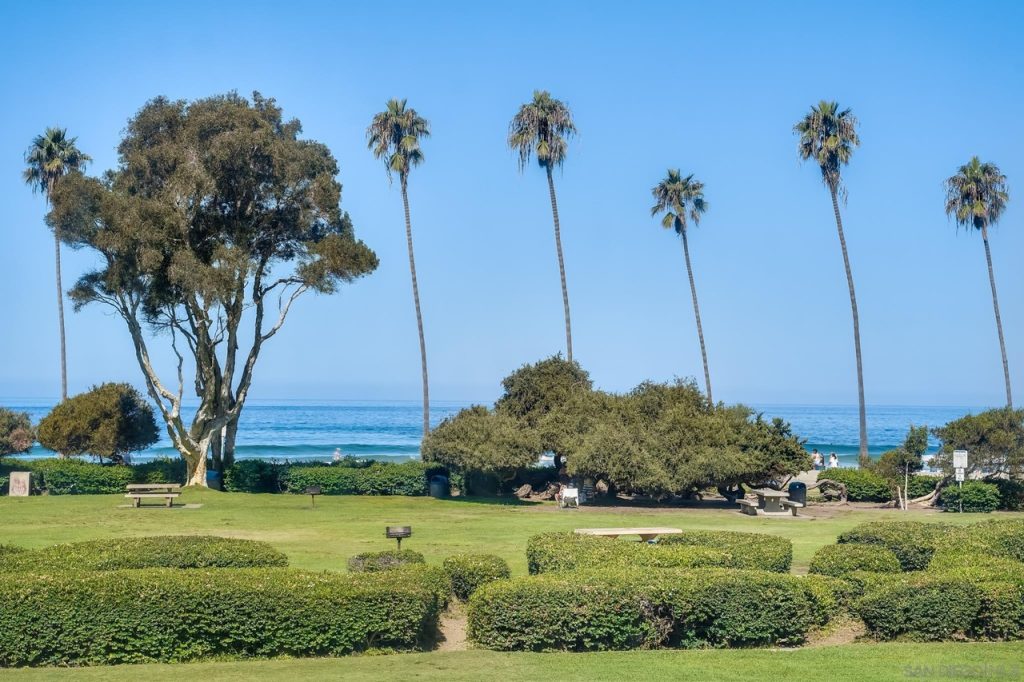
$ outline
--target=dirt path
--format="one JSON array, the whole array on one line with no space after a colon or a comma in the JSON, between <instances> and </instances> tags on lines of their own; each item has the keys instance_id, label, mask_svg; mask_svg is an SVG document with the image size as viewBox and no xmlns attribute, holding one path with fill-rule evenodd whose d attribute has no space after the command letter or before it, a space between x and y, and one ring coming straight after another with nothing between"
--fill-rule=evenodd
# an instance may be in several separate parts
<instances>
[{"instance_id":1,"label":"dirt path","mask_svg":"<svg viewBox=\"0 0 1024 682\"><path fill-rule=\"evenodd\" d=\"M442 638L437 648L438 651L460 651L468 649L467 632L467 616L465 604L453 601L447 610L442 614L439 626Z\"/></svg>"}]
</instances>

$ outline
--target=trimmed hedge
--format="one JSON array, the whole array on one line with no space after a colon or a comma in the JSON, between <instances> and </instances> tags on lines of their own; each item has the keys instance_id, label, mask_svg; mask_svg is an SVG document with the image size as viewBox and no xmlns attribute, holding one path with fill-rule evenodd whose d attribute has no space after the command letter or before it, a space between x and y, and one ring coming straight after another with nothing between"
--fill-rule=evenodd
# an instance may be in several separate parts
<instances>
[{"instance_id":1,"label":"trimmed hedge","mask_svg":"<svg viewBox=\"0 0 1024 682\"><path fill-rule=\"evenodd\" d=\"M709 569L688 571L668 570L654 572L633 570L546 574L493 582L478 589L469 600L469 637L488 649L515 651L571 650L576 651L665 647L740 646L801 643L825 606L816 603L818 592L799 577L763 571Z\"/></svg>"},{"instance_id":2,"label":"trimmed hedge","mask_svg":"<svg viewBox=\"0 0 1024 682\"><path fill-rule=\"evenodd\" d=\"M87 541L58 545L40 549L22 551L6 556L0 567L0 572L106 571L129 569L158 568L194 569L212 568L285 567L288 563L287 557L265 542L210 536L153 536Z\"/></svg>"},{"instance_id":3,"label":"trimmed hedge","mask_svg":"<svg viewBox=\"0 0 1024 682\"><path fill-rule=\"evenodd\" d=\"M963 513L991 513L1000 507L1000 496L999 489L995 484L972 480L964 482L962 486L952 485L945 487L941 492L941 503L947 512L961 512L961 504Z\"/></svg>"},{"instance_id":4,"label":"trimmed hedge","mask_svg":"<svg viewBox=\"0 0 1024 682\"><path fill-rule=\"evenodd\" d=\"M857 587L845 579L817 574L810 574L802 577L802 583L812 596L812 602L814 606L815 625L825 625L837 614L848 611L857 593Z\"/></svg>"},{"instance_id":5,"label":"trimmed hedge","mask_svg":"<svg viewBox=\"0 0 1024 682\"><path fill-rule=\"evenodd\" d=\"M894 499L894 495L887 480L870 469L856 468L839 468L820 471L818 477L822 479L829 479L841 482L847 486L848 500L856 502L887 502ZM921 497L933 491L940 479L934 476L922 475L911 475L909 479L909 498Z\"/></svg>"},{"instance_id":6,"label":"trimmed hedge","mask_svg":"<svg viewBox=\"0 0 1024 682\"><path fill-rule=\"evenodd\" d=\"M355 573L367 573L389 571L411 564L424 564L425 560L422 554L411 550L389 551L371 552L355 555L348 560L349 571Z\"/></svg>"},{"instance_id":7,"label":"trimmed hedge","mask_svg":"<svg viewBox=\"0 0 1024 682\"><path fill-rule=\"evenodd\" d=\"M427 476L428 465L416 460L397 464L376 462L364 467L340 466L289 466L282 475L282 488L288 492L302 494L308 486L319 486L324 495L400 495L415 496L426 495L428 491Z\"/></svg>"},{"instance_id":8,"label":"trimmed hedge","mask_svg":"<svg viewBox=\"0 0 1024 682\"><path fill-rule=\"evenodd\" d=\"M999 490L1000 498L1000 509L1008 511L1024 511L1024 481L1008 479L997 479L992 482L996 485Z\"/></svg>"},{"instance_id":9,"label":"trimmed hedge","mask_svg":"<svg viewBox=\"0 0 1024 682\"><path fill-rule=\"evenodd\" d=\"M674 535L670 535L660 540L658 544L663 546L684 545L710 548L727 552L732 556L730 567L751 569L785 573L789 572L792 564L792 542L785 538L766 534L729 531L709 531L693 530Z\"/></svg>"},{"instance_id":10,"label":"trimmed hedge","mask_svg":"<svg viewBox=\"0 0 1024 682\"><path fill-rule=\"evenodd\" d=\"M584 569L601 569L614 567L687 568L712 567L731 568L767 569L777 572L789 572L792 554L790 540L760 534L711 531L693 531L653 544L623 541L611 538L581 535L569 532L548 533L531 537L527 545L528 568L531 574Z\"/></svg>"},{"instance_id":11,"label":"trimmed hedge","mask_svg":"<svg viewBox=\"0 0 1024 682\"><path fill-rule=\"evenodd\" d=\"M102 465L70 459L43 459L32 462L30 469L37 478L35 485L54 495L124 493L126 486L135 480L134 472L131 467L118 465Z\"/></svg>"},{"instance_id":12,"label":"trimmed hedge","mask_svg":"<svg viewBox=\"0 0 1024 682\"><path fill-rule=\"evenodd\" d=\"M907 639L928 641L958 639L1001 639L1015 640L1024 638L1024 582L986 578L979 575L967 576L948 573L930 575L926 573L905 578L869 591L859 602L856 609L871 634L880 639Z\"/></svg>"},{"instance_id":13,"label":"trimmed hedge","mask_svg":"<svg viewBox=\"0 0 1024 682\"><path fill-rule=\"evenodd\" d=\"M276 493L281 492L281 477L288 465L262 460L239 460L225 470L223 483L225 490L233 492L266 493Z\"/></svg>"},{"instance_id":14,"label":"trimmed hedge","mask_svg":"<svg viewBox=\"0 0 1024 682\"><path fill-rule=\"evenodd\" d=\"M496 580L509 578L512 574L506 560L496 556L487 554L461 554L446 558L443 563L443 568L450 582L452 593L460 599L466 600L480 587L485 584Z\"/></svg>"},{"instance_id":15,"label":"trimmed hedge","mask_svg":"<svg viewBox=\"0 0 1024 682\"><path fill-rule=\"evenodd\" d=\"M865 523L839 535L837 540L839 544L851 543L856 544L879 545L892 551L898 559L903 571L921 570L926 568L942 536L950 531L948 526L941 524L904 521L880 521Z\"/></svg>"},{"instance_id":16,"label":"trimmed hedge","mask_svg":"<svg viewBox=\"0 0 1024 682\"><path fill-rule=\"evenodd\" d=\"M884 573L898 573L902 570L900 562L894 552L880 545L838 544L821 547L812 557L809 569L810 573L836 577L841 577L856 571L864 571Z\"/></svg>"},{"instance_id":17,"label":"trimmed hedge","mask_svg":"<svg viewBox=\"0 0 1024 682\"><path fill-rule=\"evenodd\" d=\"M107 573L75 572L51 575L11 574L0 582L0 666L81 665L187 661L191 660L283 656L330 656L376 648L412 649L435 637L441 604L428 572L404 572L399 581L385 574L357 576L278 569L194 570L150 569Z\"/></svg>"}]
</instances>

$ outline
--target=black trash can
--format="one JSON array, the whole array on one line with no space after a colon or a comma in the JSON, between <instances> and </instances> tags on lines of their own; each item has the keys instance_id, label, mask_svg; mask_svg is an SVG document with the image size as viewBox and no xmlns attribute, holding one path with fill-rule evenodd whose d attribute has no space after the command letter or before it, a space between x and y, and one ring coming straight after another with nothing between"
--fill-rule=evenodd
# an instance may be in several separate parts
<instances>
[{"instance_id":1,"label":"black trash can","mask_svg":"<svg viewBox=\"0 0 1024 682\"><path fill-rule=\"evenodd\" d=\"M438 498L443 498L449 496L449 481L447 477L442 475L433 475L429 481L429 493L431 497Z\"/></svg>"},{"instance_id":2,"label":"black trash can","mask_svg":"<svg viewBox=\"0 0 1024 682\"><path fill-rule=\"evenodd\" d=\"M794 481L789 484L788 488L789 500L806 506L807 496L807 488L805 483L798 481Z\"/></svg>"}]
</instances>

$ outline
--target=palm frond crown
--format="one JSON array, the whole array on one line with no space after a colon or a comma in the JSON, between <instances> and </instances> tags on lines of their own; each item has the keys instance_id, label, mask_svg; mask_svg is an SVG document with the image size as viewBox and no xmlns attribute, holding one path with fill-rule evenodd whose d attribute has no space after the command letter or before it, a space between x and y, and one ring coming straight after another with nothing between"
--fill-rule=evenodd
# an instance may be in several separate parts
<instances>
[{"instance_id":1,"label":"palm frond crown","mask_svg":"<svg viewBox=\"0 0 1024 682\"><path fill-rule=\"evenodd\" d=\"M822 100L809 111L794 127L794 132L799 136L798 147L799 156L803 160L813 159L819 165L824 183L833 191L842 191L841 168L848 163L854 150L860 143L857 131L857 120L850 109L840 109L838 102Z\"/></svg>"},{"instance_id":2,"label":"palm frond crown","mask_svg":"<svg viewBox=\"0 0 1024 682\"><path fill-rule=\"evenodd\" d=\"M430 136L430 124L413 109L408 107L406 99L392 99L387 102L385 110L376 114L366 132L368 147L373 153L375 157L383 161L389 177L396 173L402 178L406 177L412 168L422 163L424 157L420 144L421 140Z\"/></svg>"},{"instance_id":3,"label":"palm frond crown","mask_svg":"<svg viewBox=\"0 0 1024 682\"><path fill-rule=\"evenodd\" d=\"M976 155L969 162L958 169L957 173L945 181L946 199L945 210L948 216L954 218L958 227L973 228L980 230L999 221L1008 201L1009 195L1006 177L995 164L981 161Z\"/></svg>"},{"instance_id":4,"label":"palm frond crown","mask_svg":"<svg viewBox=\"0 0 1024 682\"><path fill-rule=\"evenodd\" d=\"M520 170L524 169L535 153L539 166L546 168L561 166L566 158L568 146L567 139L574 136L577 131L569 108L564 102L552 97L548 91L535 91L530 102L522 105L510 124L507 138L509 147L518 153L518 159Z\"/></svg>"},{"instance_id":5,"label":"palm frond crown","mask_svg":"<svg viewBox=\"0 0 1024 682\"><path fill-rule=\"evenodd\" d=\"M23 179L33 190L48 195L53 186L60 178L69 173L82 171L91 158L76 147L77 138L67 136L66 128L48 127L44 133L35 137L26 153L24 159L27 165L23 173Z\"/></svg>"},{"instance_id":6,"label":"palm frond crown","mask_svg":"<svg viewBox=\"0 0 1024 682\"><path fill-rule=\"evenodd\" d=\"M666 177L651 190L656 203L651 209L651 216L663 214L661 225L667 229L674 229L678 235L686 230L688 218L696 226L707 209L707 204L703 193L704 185L691 174L683 178L679 169L668 169Z\"/></svg>"}]
</instances>

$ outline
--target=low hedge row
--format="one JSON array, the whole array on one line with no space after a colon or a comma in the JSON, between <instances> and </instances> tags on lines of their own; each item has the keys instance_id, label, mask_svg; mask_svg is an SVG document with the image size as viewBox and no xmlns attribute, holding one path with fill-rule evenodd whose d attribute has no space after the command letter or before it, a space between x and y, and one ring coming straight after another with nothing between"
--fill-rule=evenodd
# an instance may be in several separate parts
<instances>
[{"instance_id":1,"label":"low hedge row","mask_svg":"<svg viewBox=\"0 0 1024 682\"><path fill-rule=\"evenodd\" d=\"M356 555L347 560L349 571L355 573L368 573L388 571L404 566L414 564L425 564L425 559L423 555L411 550L403 550L399 551L389 550L390 551L369 552Z\"/></svg>"},{"instance_id":2,"label":"low hedge row","mask_svg":"<svg viewBox=\"0 0 1024 682\"><path fill-rule=\"evenodd\" d=\"M113 572L71 572L44 576L28 573L7 575L0 583L0 666L78 665L189 661L198 659L286 656L329 656L376 648L412 649L434 638L442 603L436 592L437 571L405 572L398 581L389 573L356 576L277 569L193 570L146 569Z\"/></svg>"},{"instance_id":3,"label":"low hedge row","mask_svg":"<svg viewBox=\"0 0 1024 682\"><path fill-rule=\"evenodd\" d=\"M889 549L879 545L844 544L822 546L812 557L809 568L809 573L837 577L841 577L857 571L865 571L881 573L898 573L902 570L900 562L895 553Z\"/></svg>"},{"instance_id":4,"label":"low hedge row","mask_svg":"<svg viewBox=\"0 0 1024 682\"><path fill-rule=\"evenodd\" d=\"M64 544L39 549L27 550L5 555L0 567L0 572L16 572L105 571L159 567L183 569L218 568L281 567L288 565L287 557L265 542L209 536L154 536L96 540Z\"/></svg>"},{"instance_id":5,"label":"low hedge row","mask_svg":"<svg viewBox=\"0 0 1024 682\"><path fill-rule=\"evenodd\" d=\"M564 532L548 533L532 537L527 544L528 567L531 574L613 567L689 568L706 567L761 569L788 573L792 556L792 547L789 540L761 534L720 531L691 531L654 544L631 542Z\"/></svg>"},{"instance_id":6,"label":"low hedge row","mask_svg":"<svg viewBox=\"0 0 1024 682\"><path fill-rule=\"evenodd\" d=\"M862 524L839 535L837 541L841 544L849 543L856 544L877 545L892 550L904 571L921 570L926 568L942 536L950 532L950 528L944 524L903 521L880 521Z\"/></svg>"},{"instance_id":7,"label":"low hedge row","mask_svg":"<svg viewBox=\"0 0 1024 682\"><path fill-rule=\"evenodd\" d=\"M743 646L799 644L829 606L818 602L819 596L832 594L798 577L763 571L712 569L681 571L668 569L656 572L632 570L557 573L492 582L479 588L469 600L469 637L488 649L515 651L569 650L574 651L668 647Z\"/></svg>"},{"instance_id":8,"label":"low hedge row","mask_svg":"<svg viewBox=\"0 0 1024 682\"><path fill-rule=\"evenodd\" d=\"M819 478L835 480L844 483L847 488L848 500L859 502L886 502L894 499L893 492L888 482L882 477L869 469L855 468L837 468L819 472ZM933 491L940 479L934 476L920 475L912 475L909 480L909 487L910 498L922 497Z\"/></svg>"},{"instance_id":9,"label":"low hedge row","mask_svg":"<svg viewBox=\"0 0 1024 682\"><path fill-rule=\"evenodd\" d=\"M376 462L364 467L336 466L290 466L285 469L281 479L282 489L288 492L302 494L308 486L319 486L323 495L402 495L413 496L426 495L428 491L427 474L429 466L417 461L409 461L401 463Z\"/></svg>"},{"instance_id":10,"label":"low hedge row","mask_svg":"<svg viewBox=\"0 0 1024 682\"><path fill-rule=\"evenodd\" d=\"M25 460L4 459L0 464L0 473L7 474L11 471L28 471L32 473L33 487L53 495L84 494L104 494L123 493L128 483L183 483L185 476L184 462L179 459L161 459L129 466L102 464L76 459L49 458L51 459Z\"/></svg>"},{"instance_id":11,"label":"low hedge row","mask_svg":"<svg viewBox=\"0 0 1024 682\"><path fill-rule=\"evenodd\" d=\"M512 574L506 560L496 556L487 554L461 554L446 558L443 563L443 569L448 577L452 593L460 599L466 600L481 586L496 580L509 578Z\"/></svg>"}]
</instances>

